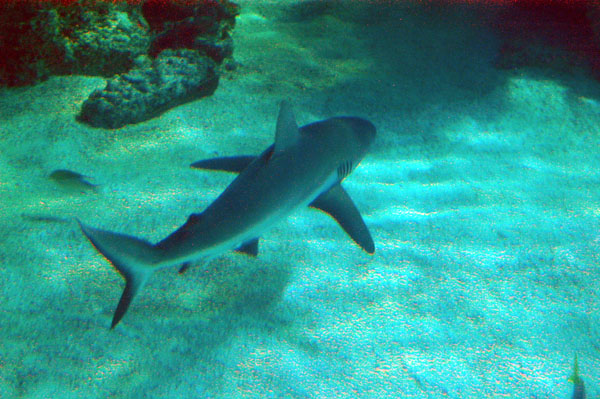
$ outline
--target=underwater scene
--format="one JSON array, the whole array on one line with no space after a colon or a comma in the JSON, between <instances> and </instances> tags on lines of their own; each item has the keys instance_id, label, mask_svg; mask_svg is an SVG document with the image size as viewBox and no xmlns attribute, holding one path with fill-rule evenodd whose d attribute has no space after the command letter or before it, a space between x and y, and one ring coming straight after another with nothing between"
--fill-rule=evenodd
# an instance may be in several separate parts
<instances>
[{"instance_id":1,"label":"underwater scene","mask_svg":"<svg viewBox=\"0 0 600 399\"><path fill-rule=\"evenodd\" d=\"M563 1L171 0L105 1L95 0L29 1L0 3L0 365L0 398L600 398L600 3L594 0Z\"/></svg>"}]
</instances>

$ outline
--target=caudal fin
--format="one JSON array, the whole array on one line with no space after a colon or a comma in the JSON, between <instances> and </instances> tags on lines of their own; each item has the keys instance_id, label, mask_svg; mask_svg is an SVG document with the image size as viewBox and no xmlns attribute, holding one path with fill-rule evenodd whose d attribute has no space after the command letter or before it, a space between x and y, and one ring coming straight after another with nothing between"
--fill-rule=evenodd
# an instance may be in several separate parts
<instances>
[{"instance_id":1,"label":"caudal fin","mask_svg":"<svg viewBox=\"0 0 600 399\"><path fill-rule=\"evenodd\" d=\"M88 226L77 220L82 231L92 244L117 270L126 279L126 284L112 320L111 329L115 327L123 317L136 294L141 290L154 270L159 259L159 249L147 241L131 236L98 229Z\"/></svg>"}]
</instances>

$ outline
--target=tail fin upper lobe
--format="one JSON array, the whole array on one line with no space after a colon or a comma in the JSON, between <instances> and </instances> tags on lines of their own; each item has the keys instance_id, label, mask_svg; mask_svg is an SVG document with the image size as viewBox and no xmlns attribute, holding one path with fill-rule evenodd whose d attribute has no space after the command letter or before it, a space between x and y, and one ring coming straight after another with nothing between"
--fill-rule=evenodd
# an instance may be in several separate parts
<instances>
[{"instance_id":1,"label":"tail fin upper lobe","mask_svg":"<svg viewBox=\"0 0 600 399\"><path fill-rule=\"evenodd\" d=\"M157 264L160 258L160 250L147 241L139 239L135 237L94 228L86 225L77 220L82 231L92 244L117 270L126 279L126 284L118 305L115 311L111 325L111 329L117 325L126 312L132 300L143 287L150 276L157 268Z\"/></svg>"}]
</instances>

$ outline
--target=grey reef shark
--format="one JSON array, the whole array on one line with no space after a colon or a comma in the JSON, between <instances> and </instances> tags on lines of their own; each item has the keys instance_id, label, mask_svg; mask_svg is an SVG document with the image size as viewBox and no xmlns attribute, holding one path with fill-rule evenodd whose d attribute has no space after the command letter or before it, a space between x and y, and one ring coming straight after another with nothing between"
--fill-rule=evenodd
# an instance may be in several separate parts
<instances>
[{"instance_id":1,"label":"grey reef shark","mask_svg":"<svg viewBox=\"0 0 600 399\"><path fill-rule=\"evenodd\" d=\"M125 287L113 317L111 327L115 327L123 317L132 301L156 270L178 265L181 273L192 263L209 260L231 250L254 256L258 255L258 239L265 231L299 207L308 206L321 210L332 216L354 241L368 253L373 254L375 250L373 239L354 203L340 184L355 168L367 152L376 135L376 129L372 123L362 118L345 116L335 117L298 127L291 106L285 101L280 104L274 143L257 156L237 156L208 159L192 163L193 168L240 173L223 192L203 212L191 214L185 223L171 234L156 244L131 236L95 228L78 221L83 233L100 253L107 259L126 280Z\"/></svg>"}]
</instances>

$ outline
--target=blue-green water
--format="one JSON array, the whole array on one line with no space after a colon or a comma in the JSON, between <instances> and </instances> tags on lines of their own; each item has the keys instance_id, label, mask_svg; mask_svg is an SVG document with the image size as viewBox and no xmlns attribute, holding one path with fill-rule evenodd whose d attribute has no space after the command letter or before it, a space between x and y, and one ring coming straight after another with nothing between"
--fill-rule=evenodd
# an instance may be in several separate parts
<instances>
[{"instance_id":1,"label":"blue-green water","mask_svg":"<svg viewBox=\"0 0 600 399\"><path fill-rule=\"evenodd\" d=\"M237 70L224 77L213 96L178 107L153 120L113 131L90 128L75 121L80 105L93 89L105 86L102 78L76 76L52 78L33 87L0 91L0 291L0 398L546 398L571 398L573 357L578 353L580 377L586 382L588 398L600 397L599 307L600 195L600 83L584 74L552 74L540 69L499 70L492 67L498 44L493 35L457 8L437 16L400 7L374 24L349 14L286 18L284 2L244 2L234 35ZM308 209L297 212L263 235L258 259L231 253L179 275L174 269L156 273L116 329L108 330L124 281L88 242L72 219L157 242L215 199L233 178L230 174L192 170L188 164L207 157L258 153L272 143L278 104L284 97L293 103L299 125L341 114L365 117L378 127L378 137L366 158L344 183L373 234L377 253L366 256L327 215ZM75 169L100 186L94 190L65 189L47 177L55 169Z\"/></svg>"}]
</instances>

